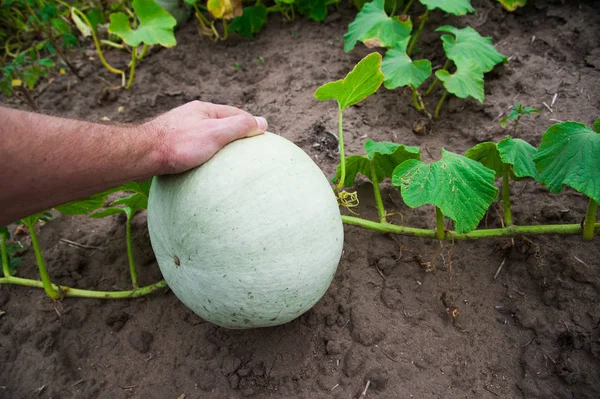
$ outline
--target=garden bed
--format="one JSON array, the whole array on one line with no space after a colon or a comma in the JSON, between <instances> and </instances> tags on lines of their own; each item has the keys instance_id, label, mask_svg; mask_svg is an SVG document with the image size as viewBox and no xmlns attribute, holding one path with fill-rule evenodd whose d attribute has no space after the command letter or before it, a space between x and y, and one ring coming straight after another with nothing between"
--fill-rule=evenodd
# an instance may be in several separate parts
<instances>
[{"instance_id":1,"label":"garden bed","mask_svg":"<svg viewBox=\"0 0 600 399\"><path fill-rule=\"evenodd\" d=\"M65 299L55 304L40 289L0 286L0 360L0 396L8 398L359 398L369 380L366 398L600 398L600 245L575 237L539 237L508 239L445 243L440 253L438 241L381 234L346 225L344 254L333 282L323 299L301 318L279 327L241 331L218 328L193 314L168 291L137 299L116 301ZM132 91L114 91L110 86L118 84L90 51L75 61L85 79L80 82L68 75L58 76L39 98L41 112L93 121L140 122L193 99L231 104L268 119L270 130L295 142L331 177L337 164L337 143L329 132L337 132L337 111L333 104L315 101L314 90L328 81L342 78L369 50L360 45L350 54L344 53L342 37L357 12L344 3L320 24L301 19L291 23L276 16L252 42L235 36L220 44L200 39L193 21L177 31L178 46L155 50L140 64ZM368 139L420 146L424 161L438 160L441 148L460 153L482 141L499 140L512 132L497 123L515 101L541 109L541 115L521 120L516 136L538 146L543 132L556 121L574 120L590 125L600 114L600 17L592 1L530 1L528 6L511 15L491 0L473 0L477 14L458 18L432 13L429 25L473 26L484 36L492 36L499 51L511 59L487 75L485 104L449 97L437 122L430 122L412 107L410 92L384 90L344 112L346 154L363 153L362 144ZM40 229L39 237L53 281L76 287L105 290L129 288L124 218L57 217ZM571 189L557 195L528 179L512 185L514 224L581 223L588 199ZM134 217L134 246L141 286L160 280L160 274L149 241L144 212ZM392 221L416 227L434 228L434 208L409 209L398 194L388 183L381 192ZM366 219L378 219L370 184L361 180L357 186L361 203L354 211ZM419 42L423 54L439 67L444 62L438 34L431 29ZM35 257L29 249L19 270L21 276L36 277ZM485 221L490 228L499 226L500 208L493 205ZM440 299L445 292L447 305L460 309L455 323ZM108 52L112 64L126 63L126 56ZM435 272L428 266L435 257Z\"/></svg>"}]
</instances>

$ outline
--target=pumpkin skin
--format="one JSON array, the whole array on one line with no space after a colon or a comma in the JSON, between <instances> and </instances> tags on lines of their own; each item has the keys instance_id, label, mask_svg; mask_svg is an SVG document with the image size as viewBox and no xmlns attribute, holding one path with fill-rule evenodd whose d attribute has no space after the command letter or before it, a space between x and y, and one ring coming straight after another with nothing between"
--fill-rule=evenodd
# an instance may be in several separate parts
<instances>
[{"instance_id":1,"label":"pumpkin skin","mask_svg":"<svg viewBox=\"0 0 600 399\"><path fill-rule=\"evenodd\" d=\"M238 140L227 145L205 164L182 174L155 177L150 192L148 207L148 226L153 249L163 276L174 294L190 309L206 320L223 327L237 329L273 326L291 321L310 309L323 295L333 279L343 248L343 227L337 201L326 177L308 155L288 140L270 133Z\"/></svg>"}]
</instances>

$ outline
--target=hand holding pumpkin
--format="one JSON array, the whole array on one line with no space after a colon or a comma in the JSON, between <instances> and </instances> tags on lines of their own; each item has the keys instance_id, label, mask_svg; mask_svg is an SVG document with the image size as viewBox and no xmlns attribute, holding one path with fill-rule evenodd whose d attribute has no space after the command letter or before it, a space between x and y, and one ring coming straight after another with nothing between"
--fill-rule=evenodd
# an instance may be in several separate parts
<instances>
[{"instance_id":1,"label":"hand holding pumpkin","mask_svg":"<svg viewBox=\"0 0 600 399\"><path fill-rule=\"evenodd\" d=\"M267 121L262 117L255 117L248 113L235 107L214 104L197 101L193 101L172 110L143 125L143 127L148 129L155 134L160 155L161 163L157 174L171 174L183 172L207 161L219 150L228 143L237 139L256 135L264 133L267 128Z\"/></svg>"}]
</instances>

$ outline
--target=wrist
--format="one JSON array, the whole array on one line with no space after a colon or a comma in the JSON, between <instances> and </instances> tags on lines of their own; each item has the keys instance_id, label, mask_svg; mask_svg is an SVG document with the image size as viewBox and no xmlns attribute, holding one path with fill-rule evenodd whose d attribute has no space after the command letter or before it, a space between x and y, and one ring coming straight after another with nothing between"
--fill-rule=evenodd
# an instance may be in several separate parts
<instances>
[{"instance_id":1,"label":"wrist","mask_svg":"<svg viewBox=\"0 0 600 399\"><path fill-rule=\"evenodd\" d=\"M166 138L165 130L158 118L157 118L137 126L140 135L143 135L146 149L143 163L145 166L144 168L147 172L146 179L151 177L168 173L169 157L169 153L165 138Z\"/></svg>"}]
</instances>

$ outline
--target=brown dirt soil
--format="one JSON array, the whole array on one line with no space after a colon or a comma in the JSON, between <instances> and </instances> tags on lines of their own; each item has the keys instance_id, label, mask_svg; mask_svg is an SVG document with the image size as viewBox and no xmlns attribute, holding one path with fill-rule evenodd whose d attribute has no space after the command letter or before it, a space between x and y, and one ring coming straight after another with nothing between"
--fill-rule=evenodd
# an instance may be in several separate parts
<instances>
[{"instance_id":1,"label":"brown dirt soil","mask_svg":"<svg viewBox=\"0 0 600 399\"><path fill-rule=\"evenodd\" d=\"M439 245L431 240L383 235L347 226L344 254L330 289L314 308L293 322L278 327L243 331L226 330L203 321L168 292L140 299L115 301L67 299L55 305L39 290L13 286L0 288L0 373L0 398L227 398L358 398L369 380L368 398L600 398L600 250L597 239L588 243L577 237L517 238L515 250L504 249L509 240L446 243L436 260L437 273L427 272L421 263L433 260ZM320 25L303 19L289 23L275 16L253 42L237 38L218 44L199 39L193 22L178 30L178 47L153 51L141 64L131 92L103 90L108 82L119 84L96 60L78 59L84 79L80 84L71 76L58 77L39 99L42 112L94 121L138 122L194 99L237 105L269 120L271 130L299 144L330 177L336 165L335 144L327 132L336 132L336 104L317 102L312 96L318 85L344 76L369 51L361 46L348 55L342 51L342 37L355 12L344 4ZM450 97L438 122L429 124L430 134L416 136L412 128L422 117L411 107L409 92L384 90L345 112L347 153L361 153L365 138L420 145L425 160L438 159L441 146L458 153L481 141L502 139L509 131L498 127L499 116L515 101L542 109L541 116L523 119L517 135L536 145L553 120L574 120L589 124L600 115L599 69L600 21L596 1L530 1L528 7L510 15L491 0L473 0L478 14L456 19L434 12L421 42L422 54L438 66L443 62L441 44L434 28L444 24L471 25L485 36L492 36L499 50L512 61L487 75L485 105ZM128 277L123 218L94 219L58 216L40 229L40 238L53 281L95 289L127 289ZM586 211L586 199L572 190L556 196L529 180L512 185L515 223L579 223ZM136 215L134 226L135 254L143 284L161 279L147 234L146 215ZM432 228L435 220L432 208L408 209L389 184L382 190L387 208L407 225ZM376 218L369 184L359 183L361 217ZM28 250L18 274L36 277L34 253ZM440 299L443 292L461 311L454 326ZM61 238L100 248L91 250L68 246ZM487 226L498 226L498 211L489 212ZM114 63L127 61L121 54L109 54ZM550 105L556 92L558 96L551 113L543 103ZM434 107L440 91L426 99ZM506 261L497 279L493 278L502 261Z\"/></svg>"}]
</instances>

